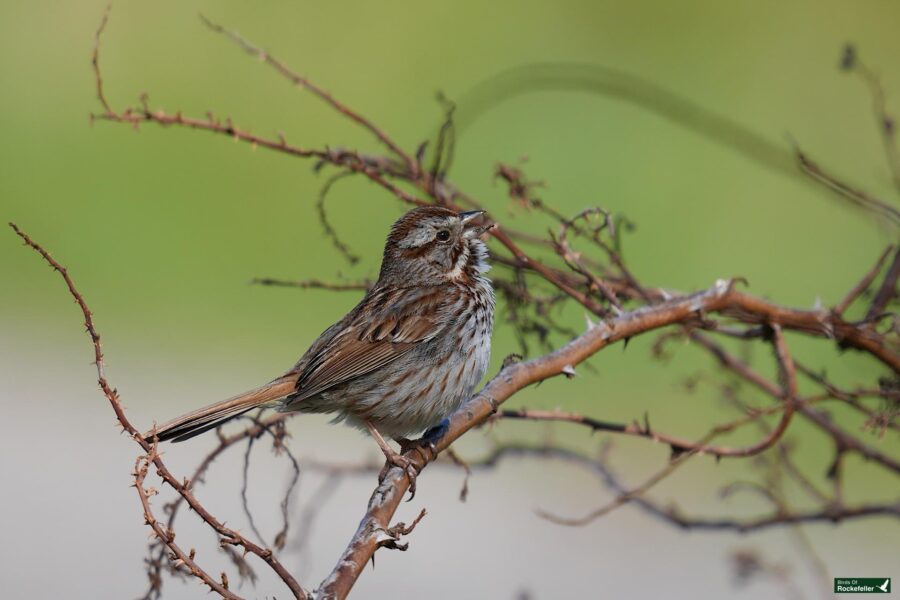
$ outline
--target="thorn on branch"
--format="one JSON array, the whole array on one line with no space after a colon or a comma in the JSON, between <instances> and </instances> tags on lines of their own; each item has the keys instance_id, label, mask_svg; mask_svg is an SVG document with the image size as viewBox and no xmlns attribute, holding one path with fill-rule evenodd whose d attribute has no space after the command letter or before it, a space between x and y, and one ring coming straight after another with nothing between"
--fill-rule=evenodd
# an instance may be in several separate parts
<instances>
[{"instance_id":1,"label":"thorn on branch","mask_svg":"<svg viewBox=\"0 0 900 600\"><path fill-rule=\"evenodd\" d=\"M673 461L677 460L680 456L689 451L689 448L673 444L670 444L670 456L669 460Z\"/></svg>"},{"instance_id":2,"label":"thorn on branch","mask_svg":"<svg viewBox=\"0 0 900 600\"><path fill-rule=\"evenodd\" d=\"M501 370L505 369L510 366L517 363L521 362L525 358L520 354L513 353L506 356L503 360L501 366Z\"/></svg>"},{"instance_id":3,"label":"thorn on branch","mask_svg":"<svg viewBox=\"0 0 900 600\"><path fill-rule=\"evenodd\" d=\"M851 71L856 67L857 59L857 54L855 46L851 43L846 43L842 50L840 64L840 68L845 71Z\"/></svg>"},{"instance_id":4,"label":"thorn on branch","mask_svg":"<svg viewBox=\"0 0 900 600\"><path fill-rule=\"evenodd\" d=\"M404 522L400 522L395 525L388 528L382 532L386 537L377 541L377 548L385 548L402 551L406 551L409 545L408 542L399 542L400 538L408 535L413 532L416 527L426 514L426 509L423 508L415 519L407 526Z\"/></svg>"}]
</instances>

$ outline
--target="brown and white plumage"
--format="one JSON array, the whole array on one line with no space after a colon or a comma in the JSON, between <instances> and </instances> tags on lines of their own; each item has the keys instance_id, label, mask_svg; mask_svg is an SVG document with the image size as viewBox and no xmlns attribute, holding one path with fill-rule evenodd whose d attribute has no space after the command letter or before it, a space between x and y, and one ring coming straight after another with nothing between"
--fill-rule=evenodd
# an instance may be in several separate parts
<instances>
[{"instance_id":1,"label":"brown and white plumage","mask_svg":"<svg viewBox=\"0 0 900 600\"><path fill-rule=\"evenodd\" d=\"M388 238L378 282L344 318L321 334L290 372L260 388L185 415L157 428L158 439L179 441L190 438L254 408L265 406L288 412L333 413L336 420L361 428L370 426L385 435L399 439L438 424L468 398L487 369L493 320L494 295L489 280L485 277L487 250L479 238L484 229L471 223L481 212L460 214L438 207L420 207L409 212L395 223Z\"/></svg>"}]
</instances>

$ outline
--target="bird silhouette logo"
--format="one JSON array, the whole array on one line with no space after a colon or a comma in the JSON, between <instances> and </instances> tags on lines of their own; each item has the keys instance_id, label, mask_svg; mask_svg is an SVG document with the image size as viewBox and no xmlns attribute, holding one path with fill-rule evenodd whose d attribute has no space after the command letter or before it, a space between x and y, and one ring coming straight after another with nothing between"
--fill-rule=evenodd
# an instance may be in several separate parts
<instances>
[{"instance_id":1,"label":"bird silhouette logo","mask_svg":"<svg viewBox=\"0 0 900 600\"><path fill-rule=\"evenodd\" d=\"M891 579L889 578L884 581L884 583L880 586L877 587L883 592L886 593L890 593L890 587Z\"/></svg>"}]
</instances>

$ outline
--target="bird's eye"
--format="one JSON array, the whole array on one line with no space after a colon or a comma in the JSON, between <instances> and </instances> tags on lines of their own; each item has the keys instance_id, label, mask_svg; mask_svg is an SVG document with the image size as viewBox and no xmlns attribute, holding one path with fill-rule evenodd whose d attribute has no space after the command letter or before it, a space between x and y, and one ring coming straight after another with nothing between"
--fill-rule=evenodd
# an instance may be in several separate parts
<instances>
[{"instance_id":1,"label":"bird's eye","mask_svg":"<svg viewBox=\"0 0 900 600\"><path fill-rule=\"evenodd\" d=\"M445 242L449 240L450 238L450 232L446 230L440 230L436 235L436 239L441 242Z\"/></svg>"}]
</instances>

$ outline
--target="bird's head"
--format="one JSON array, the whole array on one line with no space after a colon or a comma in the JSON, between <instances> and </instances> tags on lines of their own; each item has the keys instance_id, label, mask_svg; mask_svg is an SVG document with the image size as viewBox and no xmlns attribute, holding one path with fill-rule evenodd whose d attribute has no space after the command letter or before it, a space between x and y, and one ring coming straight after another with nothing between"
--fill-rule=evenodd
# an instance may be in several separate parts
<instances>
[{"instance_id":1,"label":"bird's head","mask_svg":"<svg viewBox=\"0 0 900 600\"><path fill-rule=\"evenodd\" d=\"M394 223L386 243L380 277L399 285L435 285L448 281L465 280L486 272L489 268L486 262L487 248L480 238L488 228L481 223L484 212L480 210L457 213L445 208L434 206L426 206L411 210Z\"/></svg>"}]
</instances>

